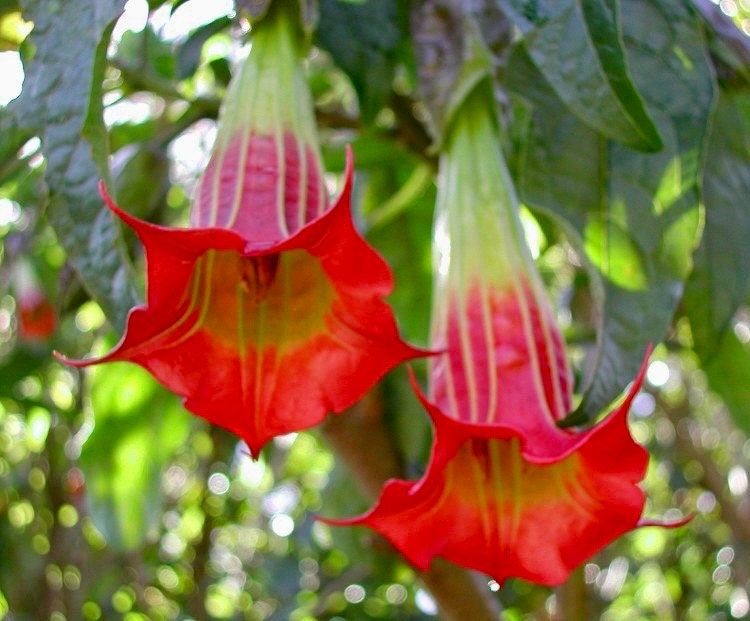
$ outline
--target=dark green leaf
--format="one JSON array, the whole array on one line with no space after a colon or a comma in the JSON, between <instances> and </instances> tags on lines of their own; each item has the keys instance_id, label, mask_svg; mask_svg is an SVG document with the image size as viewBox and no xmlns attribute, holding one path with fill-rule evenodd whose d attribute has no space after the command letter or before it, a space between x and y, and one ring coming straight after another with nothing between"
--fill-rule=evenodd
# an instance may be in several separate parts
<instances>
[{"instance_id":1,"label":"dark green leaf","mask_svg":"<svg viewBox=\"0 0 750 621\"><path fill-rule=\"evenodd\" d=\"M151 26L147 25L143 30L137 32L129 31L124 33L117 48L117 53L114 60L119 65L128 67L130 71L141 73L146 72L152 75L165 80L171 80L175 78L177 71L177 60L170 46L158 36ZM201 52L198 48L198 57Z\"/></svg>"},{"instance_id":2,"label":"dark green leaf","mask_svg":"<svg viewBox=\"0 0 750 621\"><path fill-rule=\"evenodd\" d=\"M37 52L27 66L23 92L15 108L23 126L32 128L41 135L47 160L46 177L50 196L47 216L68 256L92 296L99 302L114 325L122 326L128 309L137 302L130 269L119 226L103 206L97 190L99 178L108 179L106 130L102 118L102 88L107 48L113 22L122 9L126 0L102 0L94 4L81 0L24 0L24 18L34 21L35 28L31 36Z\"/></svg>"},{"instance_id":3,"label":"dark green leaf","mask_svg":"<svg viewBox=\"0 0 750 621\"><path fill-rule=\"evenodd\" d=\"M632 81L621 37L618 0L501 0L501 5L523 33L529 54L562 101L585 123L607 137L638 149L654 152L662 147L662 141L638 91ZM625 13L639 10L629 3Z\"/></svg>"},{"instance_id":4,"label":"dark green leaf","mask_svg":"<svg viewBox=\"0 0 750 621\"><path fill-rule=\"evenodd\" d=\"M117 164L112 167L116 177L114 187L116 188L120 206L128 212L142 219L149 219L152 213L163 204L170 186L169 177L169 163L165 151L154 148L145 148L137 150L132 146L125 149L126 153L118 153Z\"/></svg>"},{"instance_id":5,"label":"dark green leaf","mask_svg":"<svg viewBox=\"0 0 750 621\"><path fill-rule=\"evenodd\" d=\"M316 36L318 45L329 52L337 64L346 72L358 93L362 115L370 119L382 106L390 92L397 56L397 50L405 32L405 17L402 4L395 0L371 0L362 4L354 4L337 0L320 0L320 19Z\"/></svg>"},{"instance_id":6,"label":"dark green leaf","mask_svg":"<svg viewBox=\"0 0 750 621\"><path fill-rule=\"evenodd\" d=\"M695 267L686 288L685 306L692 330L695 350L705 362L711 358L737 309L746 299L750 282L750 211L747 203L750 192L750 93L724 93L720 95L708 146L702 189L706 213L704 232L701 245L695 259Z\"/></svg>"},{"instance_id":7,"label":"dark green leaf","mask_svg":"<svg viewBox=\"0 0 750 621\"><path fill-rule=\"evenodd\" d=\"M156 120L152 118L148 118L142 121L115 123L110 129L109 133L110 147L113 153L117 153L122 148L132 143L145 142L155 137L157 126Z\"/></svg>"},{"instance_id":8,"label":"dark green leaf","mask_svg":"<svg viewBox=\"0 0 750 621\"><path fill-rule=\"evenodd\" d=\"M86 501L90 516L111 547L121 550L137 549L157 529L162 504L161 475L164 467L187 438L191 423L190 415L184 411L176 397L158 385L145 370L127 363L113 363L94 369L91 374L91 403L95 418L94 429L83 445L80 462L86 481Z\"/></svg>"},{"instance_id":9,"label":"dark green leaf","mask_svg":"<svg viewBox=\"0 0 750 621\"><path fill-rule=\"evenodd\" d=\"M8 108L0 108L0 171L10 164L11 160L15 162L15 156L26 141L32 137L33 133L26 129L19 127L17 120Z\"/></svg>"},{"instance_id":10,"label":"dark green leaf","mask_svg":"<svg viewBox=\"0 0 750 621\"><path fill-rule=\"evenodd\" d=\"M232 76L230 62L225 58L215 58L209 61L209 65L217 82L225 87L229 85Z\"/></svg>"},{"instance_id":11,"label":"dark green leaf","mask_svg":"<svg viewBox=\"0 0 750 621\"><path fill-rule=\"evenodd\" d=\"M177 48L177 77L180 81L193 75L199 66L203 46L210 37L224 30L230 26L232 22L231 18L227 16L223 16L209 23L199 27L192 31L181 45Z\"/></svg>"},{"instance_id":12,"label":"dark green leaf","mask_svg":"<svg viewBox=\"0 0 750 621\"><path fill-rule=\"evenodd\" d=\"M0 0L0 15L14 11L17 11L19 8L18 0Z\"/></svg>"},{"instance_id":13,"label":"dark green leaf","mask_svg":"<svg viewBox=\"0 0 750 621\"><path fill-rule=\"evenodd\" d=\"M14 348L12 352L0 365L0 395L6 397L11 396L17 383L26 377L40 370L50 359L50 348L46 346L19 344Z\"/></svg>"},{"instance_id":14,"label":"dark green leaf","mask_svg":"<svg viewBox=\"0 0 750 621\"><path fill-rule=\"evenodd\" d=\"M698 172L715 87L699 27L689 9L679 2L631 1L623 21L626 48L635 81L664 140L665 149L651 156L606 140L556 103L548 84L520 49L515 53L510 66L510 84L535 106L522 171L520 188L525 203L557 215L595 270L601 314L597 347L584 389L584 398L571 423L593 418L635 376L648 343L663 339L690 269L699 220Z\"/></svg>"}]
</instances>

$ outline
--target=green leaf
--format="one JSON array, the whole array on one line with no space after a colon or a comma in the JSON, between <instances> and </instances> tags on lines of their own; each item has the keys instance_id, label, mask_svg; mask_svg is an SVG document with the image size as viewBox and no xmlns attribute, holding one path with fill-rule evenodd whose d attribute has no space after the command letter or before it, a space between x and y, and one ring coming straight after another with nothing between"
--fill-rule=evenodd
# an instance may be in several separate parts
<instances>
[{"instance_id":1,"label":"green leaf","mask_svg":"<svg viewBox=\"0 0 750 621\"><path fill-rule=\"evenodd\" d=\"M320 19L316 35L318 45L329 52L338 66L349 76L359 96L360 107L363 118L371 118L381 108L390 92L395 70L398 48L405 35L405 17L402 5L396 0L373 0L360 4L354 4L337 0L320 0Z\"/></svg>"},{"instance_id":2,"label":"green leaf","mask_svg":"<svg viewBox=\"0 0 750 621\"><path fill-rule=\"evenodd\" d=\"M128 309L135 305L137 298L129 263L118 224L104 207L98 193L97 184L100 178L108 180L106 131L102 116L102 89L108 44L114 20L122 10L125 0L101 0L94 4L81 0L23 0L24 17L36 24L30 38L37 51L27 66L23 92L13 107L22 127L29 127L40 134L47 161L45 177L49 190L47 216L70 260L92 297L99 302L113 325L122 327Z\"/></svg>"},{"instance_id":3,"label":"green leaf","mask_svg":"<svg viewBox=\"0 0 750 621\"><path fill-rule=\"evenodd\" d=\"M26 377L41 371L49 361L51 352L49 346L36 346L19 343L3 361L0 365L0 396L12 396L17 383Z\"/></svg>"},{"instance_id":4,"label":"green leaf","mask_svg":"<svg viewBox=\"0 0 750 621\"><path fill-rule=\"evenodd\" d=\"M500 0L500 4L524 34L524 39L531 58L561 99L579 119L608 138L644 151L658 151L662 146L660 135L631 77L621 35L619 4L617 0ZM640 10L629 3L626 13ZM649 24L643 24L641 28L648 30Z\"/></svg>"},{"instance_id":5,"label":"green leaf","mask_svg":"<svg viewBox=\"0 0 750 621\"><path fill-rule=\"evenodd\" d=\"M170 45L161 39L150 24L138 32L128 31L124 33L117 47L117 52L114 59L117 64L128 68L134 72L147 73L164 80L173 80L177 73L177 60Z\"/></svg>"},{"instance_id":6,"label":"green leaf","mask_svg":"<svg viewBox=\"0 0 750 621\"><path fill-rule=\"evenodd\" d=\"M721 397L737 425L746 435L750 435L750 345L741 342L732 330L726 330L712 353L710 360L702 360L704 370L709 381L710 388Z\"/></svg>"},{"instance_id":7,"label":"green leaf","mask_svg":"<svg viewBox=\"0 0 750 621\"><path fill-rule=\"evenodd\" d=\"M719 346L722 337L737 309L747 298L750 282L750 212L747 204L750 189L750 92L724 92L720 94L708 145L702 188L706 215L702 242L695 258L695 267L687 286L685 298L685 309L690 321L695 349L703 361L708 361Z\"/></svg>"},{"instance_id":8,"label":"green leaf","mask_svg":"<svg viewBox=\"0 0 750 621\"><path fill-rule=\"evenodd\" d=\"M120 550L132 550L142 545L157 529L162 507L161 474L177 449L185 443L191 426L191 416L182 409L177 397L159 385L145 370L129 363L113 363L93 369L90 375L91 406L95 416L95 424L81 451L80 465L85 477L87 509L93 521L111 547Z\"/></svg>"},{"instance_id":9,"label":"green leaf","mask_svg":"<svg viewBox=\"0 0 750 621\"><path fill-rule=\"evenodd\" d=\"M19 150L27 140L28 140L34 135L32 133L19 127L14 114L6 107L0 109L0 170L3 170L13 162Z\"/></svg>"},{"instance_id":10,"label":"green leaf","mask_svg":"<svg viewBox=\"0 0 750 621\"><path fill-rule=\"evenodd\" d=\"M227 16L223 16L207 24L201 26L192 31L181 45L177 48L177 78L181 80L185 79L193 75L199 66L203 47L207 40L214 35L224 30L230 26L232 22L231 18Z\"/></svg>"},{"instance_id":11,"label":"green leaf","mask_svg":"<svg viewBox=\"0 0 750 621\"><path fill-rule=\"evenodd\" d=\"M522 50L516 50L511 61L509 80L512 87L533 105L533 116L522 164L520 188L524 202L557 216L593 268L600 313L597 348L584 386L583 401L568 423L578 423L591 418L614 399L637 372L647 345L663 339L690 270L699 221L699 169L715 87L699 27L689 9L679 1L633 0L623 20L624 39L633 77L664 140L665 148L657 154L646 154L606 140L567 111L554 98L550 87Z\"/></svg>"},{"instance_id":12,"label":"green leaf","mask_svg":"<svg viewBox=\"0 0 750 621\"><path fill-rule=\"evenodd\" d=\"M137 150L131 145L118 154L119 163L113 166L113 172L116 176L114 184L121 208L139 218L148 220L156 209L163 205L170 187L169 176L169 163L167 155L163 149L155 148L145 148Z\"/></svg>"}]
</instances>

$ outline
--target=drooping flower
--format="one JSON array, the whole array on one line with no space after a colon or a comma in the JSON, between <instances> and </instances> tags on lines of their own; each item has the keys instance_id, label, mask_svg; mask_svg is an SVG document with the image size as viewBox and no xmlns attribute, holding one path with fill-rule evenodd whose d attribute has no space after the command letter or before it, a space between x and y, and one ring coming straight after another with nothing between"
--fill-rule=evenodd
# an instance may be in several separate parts
<instances>
[{"instance_id":1,"label":"drooping flower","mask_svg":"<svg viewBox=\"0 0 750 621\"><path fill-rule=\"evenodd\" d=\"M220 117L216 148L198 185L189 229L173 229L146 223L120 210L102 188L104 198L111 209L136 232L145 248L147 267L147 302L131 311L125 335L113 351L99 359L66 362L80 366L109 361L132 361L146 368L166 387L185 398L185 408L242 436L254 454L272 437L318 424L328 412L340 412L355 403L390 367L422 353L400 340L394 318L383 298L394 286L388 266L355 230L350 211L353 165L349 150L344 186L337 200L329 207L317 143L312 104L301 63L300 35L291 3L274 2L267 16L253 29L251 51L230 88Z\"/></svg>"},{"instance_id":2,"label":"drooping flower","mask_svg":"<svg viewBox=\"0 0 750 621\"><path fill-rule=\"evenodd\" d=\"M22 340L33 342L46 341L53 333L57 325L57 313L40 283L30 264L25 259L21 258L12 266L12 278L18 312L18 325L19 335Z\"/></svg>"},{"instance_id":3,"label":"drooping flower","mask_svg":"<svg viewBox=\"0 0 750 621\"><path fill-rule=\"evenodd\" d=\"M564 430L555 425L572 410L572 384L563 341L523 235L518 204L500 146L500 131L490 96L480 86L461 104L448 130L441 155L435 223L434 286L432 349L443 352L430 360L430 399L420 395L436 429L432 453L425 475L418 481L389 480L375 506L363 516L331 523L365 525L385 535L414 565L425 570L435 555L486 573L500 582L512 576L547 585L561 584L575 567L619 536L639 525L646 497L638 486L647 468L648 453L632 439L626 423L630 403L642 384L643 369L623 402L599 424L586 431Z\"/></svg>"}]
</instances>

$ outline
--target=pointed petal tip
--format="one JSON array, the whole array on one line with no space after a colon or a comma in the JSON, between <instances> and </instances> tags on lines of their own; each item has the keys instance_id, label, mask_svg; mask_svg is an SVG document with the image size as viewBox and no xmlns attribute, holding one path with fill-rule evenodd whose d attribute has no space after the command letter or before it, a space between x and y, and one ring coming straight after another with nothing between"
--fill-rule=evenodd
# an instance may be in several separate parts
<instances>
[{"instance_id":1,"label":"pointed petal tip","mask_svg":"<svg viewBox=\"0 0 750 621\"><path fill-rule=\"evenodd\" d=\"M248 444L248 450L244 452L248 457L254 461L258 461L260 457L261 452L262 448L253 447L252 449Z\"/></svg>"},{"instance_id":2,"label":"pointed petal tip","mask_svg":"<svg viewBox=\"0 0 750 621\"><path fill-rule=\"evenodd\" d=\"M119 207L109 192L106 184L104 180L100 180L98 186L100 195L108 209L129 226L138 234L143 228L150 227L155 227L155 225L145 222L123 210Z\"/></svg>"},{"instance_id":3,"label":"pointed petal tip","mask_svg":"<svg viewBox=\"0 0 750 621\"><path fill-rule=\"evenodd\" d=\"M240 437L248 450L243 451L246 455L250 457L253 461L258 461L260 457L262 450L268 442L267 440L260 442L245 436Z\"/></svg>"},{"instance_id":4,"label":"pointed petal tip","mask_svg":"<svg viewBox=\"0 0 750 621\"><path fill-rule=\"evenodd\" d=\"M324 516L317 514L313 514L313 520L324 523L331 526L353 526L364 525L365 517L362 515L349 518L335 518Z\"/></svg>"},{"instance_id":5,"label":"pointed petal tip","mask_svg":"<svg viewBox=\"0 0 750 621\"><path fill-rule=\"evenodd\" d=\"M638 521L637 526L638 528L647 527L658 527L671 529L674 528L678 528L686 525L692 521L695 517L695 513L691 513L686 516L676 519L643 518Z\"/></svg>"},{"instance_id":6,"label":"pointed petal tip","mask_svg":"<svg viewBox=\"0 0 750 621\"><path fill-rule=\"evenodd\" d=\"M404 355L403 361L407 361L425 358L430 358L438 355L443 352L412 345L403 339L400 339L404 352L403 357ZM409 366L410 382L416 382L416 378L412 378L413 372L410 364Z\"/></svg>"},{"instance_id":7,"label":"pointed petal tip","mask_svg":"<svg viewBox=\"0 0 750 621\"><path fill-rule=\"evenodd\" d=\"M99 194L104 201L107 207L119 217L125 219L128 215L118 206L109 192L105 182L102 178L98 184Z\"/></svg>"},{"instance_id":8,"label":"pointed petal tip","mask_svg":"<svg viewBox=\"0 0 750 621\"><path fill-rule=\"evenodd\" d=\"M60 363L77 368L84 368L104 361L106 357L96 357L81 359L72 359L55 349L52 353L53 357Z\"/></svg>"},{"instance_id":9,"label":"pointed petal tip","mask_svg":"<svg viewBox=\"0 0 750 621\"><path fill-rule=\"evenodd\" d=\"M329 211L334 211L340 204L350 202L353 183L354 169L354 159L353 150L350 143L345 146L345 164L343 184L338 196Z\"/></svg>"}]
</instances>

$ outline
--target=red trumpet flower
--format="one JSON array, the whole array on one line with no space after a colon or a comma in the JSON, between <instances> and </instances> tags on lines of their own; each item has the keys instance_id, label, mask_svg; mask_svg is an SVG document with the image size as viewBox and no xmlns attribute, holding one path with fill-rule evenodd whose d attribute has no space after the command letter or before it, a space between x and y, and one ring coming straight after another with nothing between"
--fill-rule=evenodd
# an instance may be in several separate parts
<instances>
[{"instance_id":1,"label":"red trumpet flower","mask_svg":"<svg viewBox=\"0 0 750 621\"><path fill-rule=\"evenodd\" d=\"M215 152L200 182L192 214L193 228L180 230L147 224L121 211L101 188L109 207L137 233L145 248L147 267L147 304L130 311L125 335L112 352L97 360L65 361L78 366L125 359L145 367L166 387L185 398L185 408L242 436L255 455L271 437L319 424L328 412L340 412L354 403L392 366L422 353L400 340L393 315L383 299L392 289L392 276L386 264L356 231L351 218L352 154L348 151L344 188L335 204L329 208L315 135L311 101L300 65L296 28L280 3L275 3L269 13L253 30L253 48L231 88L221 116Z\"/></svg>"},{"instance_id":2,"label":"red trumpet flower","mask_svg":"<svg viewBox=\"0 0 750 621\"><path fill-rule=\"evenodd\" d=\"M514 190L501 152L498 125L482 90L477 90L458 108L441 155L435 230L435 279L432 347L442 353L431 360L430 379L431 401L419 394L436 428L432 456L421 481L388 481L375 507L363 516L332 523L365 525L383 534L416 566L425 570L435 555L484 572L500 582L513 576L548 585L561 584L575 567L622 534L638 526L646 497L637 485L645 475L648 453L631 438L627 425L628 409L642 382L643 368L623 403L599 424L584 432L564 430L556 425L572 408L572 384L562 339L523 235Z\"/></svg>"}]
</instances>

